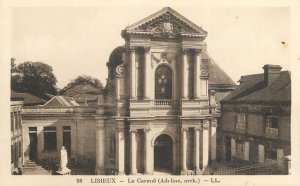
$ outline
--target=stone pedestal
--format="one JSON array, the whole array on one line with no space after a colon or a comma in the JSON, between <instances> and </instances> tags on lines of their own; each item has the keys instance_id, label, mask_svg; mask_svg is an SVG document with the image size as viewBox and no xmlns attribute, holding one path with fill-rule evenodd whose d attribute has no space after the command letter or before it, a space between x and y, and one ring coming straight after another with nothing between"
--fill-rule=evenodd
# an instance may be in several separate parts
<instances>
[{"instance_id":1,"label":"stone pedestal","mask_svg":"<svg viewBox=\"0 0 300 186\"><path fill-rule=\"evenodd\" d=\"M64 146L63 145L60 151L60 167L58 171L56 171L57 174L62 175L70 175L71 171L68 167L67 169L68 157L67 152Z\"/></svg>"}]
</instances>

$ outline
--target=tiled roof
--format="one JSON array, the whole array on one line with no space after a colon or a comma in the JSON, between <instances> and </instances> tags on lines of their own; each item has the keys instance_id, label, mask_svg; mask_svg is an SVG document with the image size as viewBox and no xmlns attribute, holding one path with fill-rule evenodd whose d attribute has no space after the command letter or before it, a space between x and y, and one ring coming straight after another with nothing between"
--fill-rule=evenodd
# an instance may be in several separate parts
<instances>
[{"instance_id":1,"label":"tiled roof","mask_svg":"<svg viewBox=\"0 0 300 186\"><path fill-rule=\"evenodd\" d=\"M54 97L42 106L49 107L68 107L79 106L79 105L72 97L64 96L56 96Z\"/></svg>"},{"instance_id":2,"label":"tiled roof","mask_svg":"<svg viewBox=\"0 0 300 186\"><path fill-rule=\"evenodd\" d=\"M212 89L219 88L235 88L236 84L218 65L209 55L207 52L203 52L202 55L202 63L208 68L209 72L209 85Z\"/></svg>"},{"instance_id":3,"label":"tiled roof","mask_svg":"<svg viewBox=\"0 0 300 186\"><path fill-rule=\"evenodd\" d=\"M70 96L74 96L80 94L95 94L97 93L97 89L94 87L88 84L86 85L76 85L71 88L65 91L64 95Z\"/></svg>"},{"instance_id":4,"label":"tiled roof","mask_svg":"<svg viewBox=\"0 0 300 186\"><path fill-rule=\"evenodd\" d=\"M222 70L214 60L210 57L206 51L202 53L202 62L206 67L209 71L209 84L210 88L214 89L223 88L227 88L234 89L236 85L236 83ZM109 58L109 63L108 61L107 65L112 71L119 65L122 64L122 54L124 51L124 46L119 46L113 50Z\"/></svg>"},{"instance_id":5,"label":"tiled roof","mask_svg":"<svg viewBox=\"0 0 300 186\"><path fill-rule=\"evenodd\" d=\"M11 91L11 100L23 100L23 102L24 106L37 105L41 105L45 103L46 101L33 95L29 93L22 93L16 92L12 90Z\"/></svg>"},{"instance_id":6,"label":"tiled roof","mask_svg":"<svg viewBox=\"0 0 300 186\"><path fill-rule=\"evenodd\" d=\"M97 95L89 94L80 94L73 96L74 100L79 103L81 103L87 101L96 101L97 99Z\"/></svg>"},{"instance_id":7,"label":"tiled roof","mask_svg":"<svg viewBox=\"0 0 300 186\"><path fill-rule=\"evenodd\" d=\"M237 88L222 100L228 102L287 102L291 101L291 80L289 71L282 71L277 79L273 81L273 83L268 86L264 80L264 74L256 74L252 75L242 76L240 80L241 84L236 87Z\"/></svg>"}]
</instances>

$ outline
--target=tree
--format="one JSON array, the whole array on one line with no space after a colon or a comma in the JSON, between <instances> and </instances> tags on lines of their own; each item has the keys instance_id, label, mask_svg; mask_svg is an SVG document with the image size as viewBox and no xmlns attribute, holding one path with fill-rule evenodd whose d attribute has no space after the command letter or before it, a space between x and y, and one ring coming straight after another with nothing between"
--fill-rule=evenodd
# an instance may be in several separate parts
<instances>
[{"instance_id":1,"label":"tree","mask_svg":"<svg viewBox=\"0 0 300 186\"><path fill-rule=\"evenodd\" d=\"M49 97L45 94L50 94L55 95L56 93L56 83L57 81L55 76L54 76L52 67L50 65L40 62L24 62L20 64L17 66L15 65L13 60L12 59L11 66L11 89L20 92L25 92L30 93L38 97L43 99L47 99Z\"/></svg>"},{"instance_id":2,"label":"tree","mask_svg":"<svg viewBox=\"0 0 300 186\"><path fill-rule=\"evenodd\" d=\"M103 88L103 84L102 83L99 79L91 77L92 76L84 75L79 75L78 77L72 80L63 88L61 93L62 93L76 85L90 85L96 88L102 89Z\"/></svg>"}]
</instances>

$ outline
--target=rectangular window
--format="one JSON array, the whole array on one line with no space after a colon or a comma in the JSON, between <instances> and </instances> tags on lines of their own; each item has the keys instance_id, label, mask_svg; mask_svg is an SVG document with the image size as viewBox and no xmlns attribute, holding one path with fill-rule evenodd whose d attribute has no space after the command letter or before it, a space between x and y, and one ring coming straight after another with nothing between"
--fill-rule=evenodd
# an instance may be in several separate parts
<instances>
[{"instance_id":1,"label":"rectangular window","mask_svg":"<svg viewBox=\"0 0 300 186\"><path fill-rule=\"evenodd\" d=\"M207 91L208 93L207 86L207 80L201 80L203 79L200 80L201 84L201 96L207 96Z\"/></svg>"},{"instance_id":2,"label":"rectangular window","mask_svg":"<svg viewBox=\"0 0 300 186\"><path fill-rule=\"evenodd\" d=\"M268 116L266 119L266 134L271 135L278 135L278 118L275 116Z\"/></svg>"},{"instance_id":3,"label":"rectangular window","mask_svg":"<svg viewBox=\"0 0 300 186\"><path fill-rule=\"evenodd\" d=\"M37 127L29 127L29 132L33 133L36 132L37 132Z\"/></svg>"},{"instance_id":4,"label":"rectangular window","mask_svg":"<svg viewBox=\"0 0 300 186\"><path fill-rule=\"evenodd\" d=\"M69 157L71 156L71 127L69 126L63 126L63 145L65 148L67 152Z\"/></svg>"},{"instance_id":5,"label":"rectangular window","mask_svg":"<svg viewBox=\"0 0 300 186\"><path fill-rule=\"evenodd\" d=\"M15 146L11 145L11 163L14 163L14 147Z\"/></svg>"},{"instance_id":6,"label":"rectangular window","mask_svg":"<svg viewBox=\"0 0 300 186\"><path fill-rule=\"evenodd\" d=\"M19 146L19 157L22 157L22 150L23 150L22 146L22 142L20 141L18 142Z\"/></svg>"},{"instance_id":7,"label":"rectangular window","mask_svg":"<svg viewBox=\"0 0 300 186\"><path fill-rule=\"evenodd\" d=\"M236 158L241 159L243 159L244 151L244 143L237 143L236 150Z\"/></svg>"},{"instance_id":8,"label":"rectangular window","mask_svg":"<svg viewBox=\"0 0 300 186\"><path fill-rule=\"evenodd\" d=\"M18 115L17 122L18 128L21 129L22 128L22 124L20 123L22 123L21 119L21 115L20 111L18 111Z\"/></svg>"},{"instance_id":9,"label":"rectangular window","mask_svg":"<svg viewBox=\"0 0 300 186\"><path fill-rule=\"evenodd\" d=\"M13 113L10 114L11 120L11 132L15 131L14 130L14 117Z\"/></svg>"},{"instance_id":10,"label":"rectangular window","mask_svg":"<svg viewBox=\"0 0 300 186\"><path fill-rule=\"evenodd\" d=\"M237 114L236 117L236 130L240 131L242 132L246 130L246 115L244 114Z\"/></svg>"},{"instance_id":11,"label":"rectangular window","mask_svg":"<svg viewBox=\"0 0 300 186\"><path fill-rule=\"evenodd\" d=\"M44 150L57 150L57 144L56 131L56 127L44 127Z\"/></svg>"},{"instance_id":12,"label":"rectangular window","mask_svg":"<svg viewBox=\"0 0 300 186\"><path fill-rule=\"evenodd\" d=\"M265 155L266 159L277 160L277 151L276 150L272 150L268 149L267 151L266 149Z\"/></svg>"}]
</instances>

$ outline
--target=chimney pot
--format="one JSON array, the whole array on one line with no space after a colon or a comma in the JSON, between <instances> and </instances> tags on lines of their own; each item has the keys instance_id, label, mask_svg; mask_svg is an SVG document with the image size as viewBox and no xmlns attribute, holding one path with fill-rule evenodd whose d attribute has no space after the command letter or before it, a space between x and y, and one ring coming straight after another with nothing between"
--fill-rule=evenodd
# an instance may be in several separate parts
<instances>
[{"instance_id":1,"label":"chimney pot","mask_svg":"<svg viewBox=\"0 0 300 186\"><path fill-rule=\"evenodd\" d=\"M267 86L271 85L274 81L275 80L279 77L280 77L280 73L282 68L280 65L276 65L266 64L266 66L265 64L263 68L264 70L264 80Z\"/></svg>"}]
</instances>

